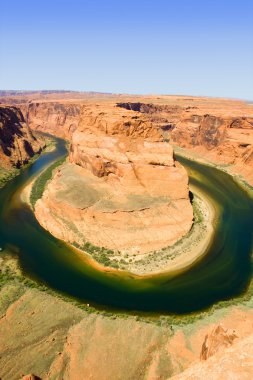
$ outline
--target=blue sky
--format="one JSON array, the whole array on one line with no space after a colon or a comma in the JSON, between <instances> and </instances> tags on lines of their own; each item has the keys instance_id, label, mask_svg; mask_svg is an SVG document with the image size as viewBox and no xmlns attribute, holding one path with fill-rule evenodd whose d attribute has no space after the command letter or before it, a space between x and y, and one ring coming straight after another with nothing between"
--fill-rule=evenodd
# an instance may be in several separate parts
<instances>
[{"instance_id":1,"label":"blue sky","mask_svg":"<svg viewBox=\"0 0 253 380\"><path fill-rule=\"evenodd\" d=\"M127 0L15 0L9 1L1 0L0 45L0 89L62 89L124 93L188 94L253 99L253 0Z\"/></svg>"}]
</instances>

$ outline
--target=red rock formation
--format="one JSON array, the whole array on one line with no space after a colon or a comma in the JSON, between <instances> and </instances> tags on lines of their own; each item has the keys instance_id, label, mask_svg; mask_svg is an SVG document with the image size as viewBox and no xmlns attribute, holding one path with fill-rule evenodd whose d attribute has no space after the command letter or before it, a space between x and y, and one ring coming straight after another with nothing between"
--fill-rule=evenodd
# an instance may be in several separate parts
<instances>
[{"instance_id":1,"label":"red rock formation","mask_svg":"<svg viewBox=\"0 0 253 380\"><path fill-rule=\"evenodd\" d=\"M69 139L74 131L76 130L79 120L80 106L78 103L70 104L62 102L31 102L28 106L28 116L29 124L33 130L36 130L49 133L53 135Z\"/></svg>"},{"instance_id":2,"label":"red rock formation","mask_svg":"<svg viewBox=\"0 0 253 380\"><path fill-rule=\"evenodd\" d=\"M252 105L242 102L223 99L195 98L185 98L175 97L170 99L170 105L167 104L169 99L162 98L160 102L164 99L164 104L134 102L118 103L118 106L129 110L134 109L139 112L146 115L158 126L162 128L164 138L168 140L175 145L192 150L200 156L219 164L233 165L231 171L244 176L253 185L253 109Z\"/></svg>"},{"instance_id":3,"label":"red rock formation","mask_svg":"<svg viewBox=\"0 0 253 380\"><path fill-rule=\"evenodd\" d=\"M238 338L237 334L236 334L235 330L229 331L231 330L225 329L222 325L218 325L209 335L207 334L203 343L201 352L200 357L200 359L205 360L217 353L218 351L227 347L231 346L236 338Z\"/></svg>"},{"instance_id":4,"label":"red rock formation","mask_svg":"<svg viewBox=\"0 0 253 380\"><path fill-rule=\"evenodd\" d=\"M70 241L77 241L81 244L87 241L95 245L117 250L122 250L132 253L140 253L162 248L173 243L191 229L193 214L189 199L188 178L186 171L173 159L173 150L169 144L163 141L162 131L155 127L146 116L138 114L133 111L127 111L112 104L91 106L82 107L78 129L73 134L70 150L70 164L65 165L57 174L49 185L41 201L36 203L36 215L42 225L58 237ZM72 227L70 230L66 214L71 221Z\"/></svg>"},{"instance_id":5,"label":"red rock formation","mask_svg":"<svg viewBox=\"0 0 253 380\"><path fill-rule=\"evenodd\" d=\"M253 118L252 119L240 118L242 119L227 117L225 118L207 114L202 116L198 115L193 115L189 118L185 118L179 121L171 133L171 137L174 142L183 147L190 148L200 146L210 150L224 144L229 136L229 128L249 129L253 129Z\"/></svg>"},{"instance_id":6,"label":"red rock formation","mask_svg":"<svg viewBox=\"0 0 253 380\"><path fill-rule=\"evenodd\" d=\"M4 107L0 107L0 166L4 168L17 167L19 168L21 165L27 163L32 156L36 153L41 151L41 143L34 135L28 126L22 113L20 109L15 107L10 107L6 106Z\"/></svg>"}]
</instances>

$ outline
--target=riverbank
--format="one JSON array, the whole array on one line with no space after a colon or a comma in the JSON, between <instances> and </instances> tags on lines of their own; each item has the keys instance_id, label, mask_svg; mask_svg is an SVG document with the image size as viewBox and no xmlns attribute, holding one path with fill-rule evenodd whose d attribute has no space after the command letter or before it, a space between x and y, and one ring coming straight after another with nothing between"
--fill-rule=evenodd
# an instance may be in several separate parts
<instances>
[{"instance_id":1,"label":"riverbank","mask_svg":"<svg viewBox=\"0 0 253 380\"><path fill-rule=\"evenodd\" d=\"M32 189L35 181L39 176L39 175L31 179L21 190L20 195L20 199L23 203L27 204L31 209L32 207L30 199Z\"/></svg>"},{"instance_id":2,"label":"riverbank","mask_svg":"<svg viewBox=\"0 0 253 380\"><path fill-rule=\"evenodd\" d=\"M19 169L14 168L8 169L7 169L0 167L0 189L8 182L19 174Z\"/></svg>"},{"instance_id":3,"label":"riverbank","mask_svg":"<svg viewBox=\"0 0 253 380\"><path fill-rule=\"evenodd\" d=\"M21 168L15 168L15 167L8 169L2 168L0 165L0 189L4 187L8 182L20 174L20 170L24 169L28 167L36 161L41 154L50 152L54 150L55 148L55 143L53 139L48 137L46 137L44 143L44 145L42 149L42 152L36 154L30 159L28 163L24 164ZM40 136L43 134L39 134Z\"/></svg>"},{"instance_id":4,"label":"riverbank","mask_svg":"<svg viewBox=\"0 0 253 380\"><path fill-rule=\"evenodd\" d=\"M19 194L20 198L21 201L26 204L32 209L33 207L31 200L31 193L36 180L39 177L43 174L48 167L46 167L42 172L34 176L24 185ZM55 142L53 139L49 139L44 150L43 149L43 153L49 153L55 151L56 147Z\"/></svg>"},{"instance_id":5,"label":"riverbank","mask_svg":"<svg viewBox=\"0 0 253 380\"><path fill-rule=\"evenodd\" d=\"M195 151L193 151L189 149L178 147L180 146L173 145L173 147L175 154L185 158L191 161L200 163L201 164L211 167L213 167L227 174L232 177L235 182L242 188L246 191L249 196L253 198L253 187L247 180L244 176L240 174L235 170L235 167L232 163L231 165L225 164L221 164L209 159L202 156Z\"/></svg>"}]
</instances>

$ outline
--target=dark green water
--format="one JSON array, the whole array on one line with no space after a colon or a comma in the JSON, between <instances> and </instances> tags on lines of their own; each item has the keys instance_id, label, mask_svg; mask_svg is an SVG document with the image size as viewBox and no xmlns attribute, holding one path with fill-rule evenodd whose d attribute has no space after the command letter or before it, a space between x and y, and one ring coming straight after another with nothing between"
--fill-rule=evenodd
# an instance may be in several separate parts
<instances>
[{"instance_id":1,"label":"dark green water","mask_svg":"<svg viewBox=\"0 0 253 380\"><path fill-rule=\"evenodd\" d=\"M230 298L239 294L246 290L251 278L251 263L250 256L252 248L252 230L253 200L233 180L230 176L218 170L183 158L178 158L189 172L191 183L200 188L219 205L220 216L216 226L214 239L211 246L204 257L192 267L179 273L158 275L142 279L128 273L118 272L112 272L106 273L98 271L87 264L63 243L53 237L39 225L29 208L19 202L15 195L31 176L41 171L47 164L65 154L66 150L64 142L58 138L56 151L42 155L36 162L27 169L23 170L19 176L7 184L0 192L0 246L6 246L11 243L19 248L19 262L25 274L63 293L106 309L170 312L175 313L187 313L207 307L217 301Z\"/></svg>"}]
</instances>

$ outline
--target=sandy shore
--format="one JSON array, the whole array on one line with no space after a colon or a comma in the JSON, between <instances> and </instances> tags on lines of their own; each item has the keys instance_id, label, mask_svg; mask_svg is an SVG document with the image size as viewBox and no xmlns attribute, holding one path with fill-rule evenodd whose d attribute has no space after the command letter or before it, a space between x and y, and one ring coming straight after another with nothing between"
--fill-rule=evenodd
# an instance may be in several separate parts
<instances>
[{"instance_id":1,"label":"sandy shore","mask_svg":"<svg viewBox=\"0 0 253 380\"><path fill-rule=\"evenodd\" d=\"M23 187L19 195L20 196L20 200L24 203L30 206L31 208L30 197L31 191L35 180L36 180L37 177L35 177L26 184L25 187Z\"/></svg>"}]
</instances>

